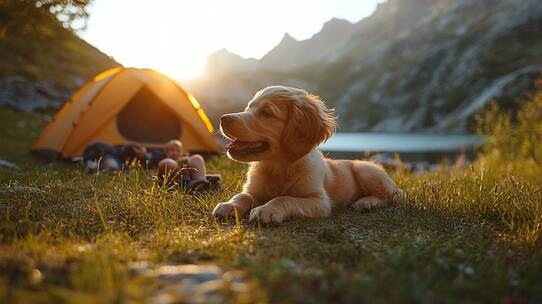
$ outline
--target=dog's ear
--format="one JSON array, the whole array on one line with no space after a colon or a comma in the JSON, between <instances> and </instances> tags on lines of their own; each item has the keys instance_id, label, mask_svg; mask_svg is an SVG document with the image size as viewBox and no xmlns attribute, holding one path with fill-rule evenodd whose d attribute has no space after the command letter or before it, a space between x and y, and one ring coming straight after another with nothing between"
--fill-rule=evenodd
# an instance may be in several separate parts
<instances>
[{"instance_id":1,"label":"dog's ear","mask_svg":"<svg viewBox=\"0 0 542 304\"><path fill-rule=\"evenodd\" d=\"M288 153L287 157L292 161L300 158L333 135L336 129L336 120L333 109L328 109L320 98L314 95L305 95L301 100L289 100L287 124L284 131L283 140L283 149Z\"/></svg>"}]
</instances>

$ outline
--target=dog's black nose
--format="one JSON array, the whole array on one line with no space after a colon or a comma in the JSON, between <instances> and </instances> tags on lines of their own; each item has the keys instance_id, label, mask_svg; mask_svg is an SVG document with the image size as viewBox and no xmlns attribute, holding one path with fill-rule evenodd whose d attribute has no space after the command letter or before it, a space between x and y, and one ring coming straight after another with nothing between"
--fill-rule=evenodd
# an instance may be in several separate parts
<instances>
[{"instance_id":1,"label":"dog's black nose","mask_svg":"<svg viewBox=\"0 0 542 304\"><path fill-rule=\"evenodd\" d=\"M234 116L231 114L224 114L226 115L222 115L220 119L220 124L222 125L226 125L232 121L234 120Z\"/></svg>"}]
</instances>

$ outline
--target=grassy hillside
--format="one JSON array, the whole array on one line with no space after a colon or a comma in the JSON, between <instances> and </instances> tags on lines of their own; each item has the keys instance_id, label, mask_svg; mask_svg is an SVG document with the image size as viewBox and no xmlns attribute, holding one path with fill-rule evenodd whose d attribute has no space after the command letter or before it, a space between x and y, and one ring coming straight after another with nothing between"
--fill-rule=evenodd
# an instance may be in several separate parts
<instances>
[{"instance_id":1,"label":"grassy hillside","mask_svg":"<svg viewBox=\"0 0 542 304\"><path fill-rule=\"evenodd\" d=\"M213 219L210 212L218 202L226 200L240 190L246 167L220 157L209 159L209 171L221 173L224 179L223 191L197 196L171 193L153 186L150 172L138 169L111 175L89 176L71 165L38 163L30 158L27 149L45 122L41 114L28 115L1 109L0 158L16 162L23 170L15 171L0 168L0 299L6 303L39 303L43 302L104 303L149 300L164 286L155 278L137 275L139 268L186 264L217 265L224 270L234 270L249 283L242 289L232 281L219 288L219 298L231 302L329 302L372 303L403 302L442 302L539 303L542 299L542 207L542 167L534 161L529 151L540 151L535 145L521 154L504 139L502 116L496 112L485 118L486 130L497 134L478 162L467 169L446 170L422 175L393 175L409 196L403 204L367 213L357 213L350 210L336 210L331 218L320 220L291 220L280 226L249 225L245 220L223 222ZM540 121L530 113L541 113L542 106L533 104L524 111L536 125ZM514 140L515 145L526 146L537 137L526 136ZM513 128L509 124L507 130L517 135L523 127ZM7 124L21 127L6 128Z\"/></svg>"},{"instance_id":2,"label":"grassy hillside","mask_svg":"<svg viewBox=\"0 0 542 304\"><path fill-rule=\"evenodd\" d=\"M81 39L77 35L65 28L53 16L45 16L28 13L9 9L10 1L0 3L0 47L0 81L18 76L25 82L24 89L32 88L38 83L42 83L52 90L68 94L96 74L102 71L120 65L116 61L101 52ZM41 92L47 99L47 92ZM5 91L13 88L2 87Z\"/></svg>"}]
</instances>

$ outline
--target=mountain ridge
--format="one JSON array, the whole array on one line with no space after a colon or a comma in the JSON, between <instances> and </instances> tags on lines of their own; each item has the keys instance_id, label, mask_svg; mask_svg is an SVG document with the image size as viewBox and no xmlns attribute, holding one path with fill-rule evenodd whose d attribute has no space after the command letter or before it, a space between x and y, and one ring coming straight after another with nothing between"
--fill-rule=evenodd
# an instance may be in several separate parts
<instances>
[{"instance_id":1,"label":"mountain ridge","mask_svg":"<svg viewBox=\"0 0 542 304\"><path fill-rule=\"evenodd\" d=\"M233 73L224 70L208 73L208 79L187 83L187 87L213 111L222 112L240 110L253 93L264 86L277 84L297 86L321 95L337 110L344 131L382 131L391 132L404 131L451 132L460 133L472 130L473 113L489 101L495 98L504 108L513 109L518 105L517 97L525 96L533 86L533 81L539 74L538 68L542 61L539 55L542 51L542 10L535 0L516 1L510 0L459 1L437 0L392 0L380 4L372 15L353 24L338 37L314 54L304 54L304 60L297 60L297 52L307 53L307 47L320 43L316 38L321 37L325 27L309 39L291 43L280 50L281 42L261 59L253 70ZM220 94L200 91L207 82L219 83L224 78L229 78L224 84L216 87ZM466 117L458 113L472 105L479 105ZM264 59L274 53L274 60L264 64ZM477 101L485 93L491 92L483 102ZM230 107L217 107L214 102ZM492 86L501 87L497 91Z\"/></svg>"}]
</instances>

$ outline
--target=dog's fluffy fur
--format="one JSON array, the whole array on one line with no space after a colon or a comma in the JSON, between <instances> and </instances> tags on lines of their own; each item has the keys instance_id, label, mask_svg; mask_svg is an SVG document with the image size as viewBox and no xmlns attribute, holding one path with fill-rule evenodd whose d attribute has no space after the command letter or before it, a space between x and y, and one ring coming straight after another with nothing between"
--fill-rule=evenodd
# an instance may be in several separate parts
<instances>
[{"instance_id":1,"label":"dog's fluffy fur","mask_svg":"<svg viewBox=\"0 0 542 304\"><path fill-rule=\"evenodd\" d=\"M233 217L236 211L240 217L250 212L249 221L259 220L264 223L280 223L288 218L295 217L319 218L329 216L332 208L350 206L357 210L364 210L382 206L404 198L404 192L398 188L382 168L369 162L325 159L322 154L316 147L331 136L336 130L336 121L333 111L328 109L320 98L300 89L281 86L272 86L259 91L249 103L244 112L228 114L221 117L221 130L224 136L233 142L226 146L230 159L242 162L250 162L250 168L242 192L236 195L229 201L218 204L212 213L218 217Z\"/></svg>"}]
</instances>

